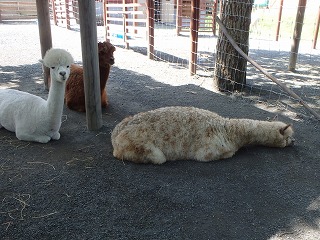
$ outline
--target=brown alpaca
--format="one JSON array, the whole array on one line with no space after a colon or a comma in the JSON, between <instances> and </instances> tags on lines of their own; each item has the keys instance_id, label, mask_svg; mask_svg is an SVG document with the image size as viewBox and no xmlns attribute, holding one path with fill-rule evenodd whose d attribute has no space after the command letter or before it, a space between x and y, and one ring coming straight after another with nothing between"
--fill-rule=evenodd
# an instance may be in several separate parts
<instances>
[{"instance_id":1,"label":"brown alpaca","mask_svg":"<svg viewBox=\"0 0 320 240\"><path fill-rule=\"evenodd\" d=\"M65 102L68 108L77 111L82 112L86 112L85 103L84 83L83 76L83 69L81 66L73 64L71 67L71 72L66 85ZM101 101L101 106L105 109L108 105L108 99L106 91L106 84L109 76L110 68L114 63L114 58L113 54L116 48L109 42L105 41L106 42L99 42L98 45L99 65L100 77Z\"/></svg>"}]
</instances>

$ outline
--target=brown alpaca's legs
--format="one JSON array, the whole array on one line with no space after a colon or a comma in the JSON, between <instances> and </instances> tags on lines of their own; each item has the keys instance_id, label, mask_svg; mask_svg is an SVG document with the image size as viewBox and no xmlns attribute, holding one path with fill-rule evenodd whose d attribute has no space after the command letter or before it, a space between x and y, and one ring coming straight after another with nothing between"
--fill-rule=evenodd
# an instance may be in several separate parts
<instances>
[{"instance_id":1,"label":"brown alpaca's legs","mask_svg":"<svg viewBox=\"0 0 320 240\"><path fill-rule=\"evenodd\" d=\"M68 108L72 110L80 112L84 112L86 111L85 106L85 102L84 98L78 97L78 98L74 96L74 97L66 95L65 100L65 102Z\"/></svg>"},{"instance_id":2,"label":"brown alpaca's legs","mask_svg":"<svg viewBox=\"0 0 320 240\"><path fill-rule=\"evenodd\" d=\"M73 104L70 102L66 102L67 107L72 110L80 112L84 112L86 111L85 106L77 104Z\"/></svg>"},{"instance_id":3,"label":"brown alpaca's legs","mask_svg":"<svg viewBox=\"0 0 320 240\"><path fill-rule=\"evenodd\" d=\"M101 104L102 108L104 108L108 107L108 98L106 92L106 91L104 88L101 93Z\"/></svg>"}]
</instances>

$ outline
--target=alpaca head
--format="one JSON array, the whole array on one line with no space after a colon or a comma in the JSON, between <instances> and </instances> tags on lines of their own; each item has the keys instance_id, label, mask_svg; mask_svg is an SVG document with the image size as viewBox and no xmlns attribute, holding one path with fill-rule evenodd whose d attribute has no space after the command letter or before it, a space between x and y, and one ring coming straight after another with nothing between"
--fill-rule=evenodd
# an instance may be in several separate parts
<instances>
[{"instance_id":1,"label":"alpaca head","mask_svg":"<svg viewBox=\"0 0 320 240\"><path fill-rule=\"evenodd\" d=\"M291 146L293 145L295 140L293 137L293 130L291 124L286 124L282 122L272 122L271 129L269 129L270 133L273 137L268 139L270 140L270 146L277 147L282 147ZM266 136L268 135L267 133Z\"/></svg>"},{"instance_id":2,"label":"alpaca head","mask_svg":"<svg viewBox=\"0 0 320 240\"><path fill-rule=\"evenodd\" d=\"M99 42L98 45L99 64L102 67L106 67L115 63L115 60L113 54L116 49L115 48L110 42L106 41L104 42Z\"/></svg>"},{"instance_id":3,"label":"alpaca head","mask_svg":"<svg viewBox=\"0 0 320 240\"><path fill-rule=\"evenodd\" d=\"M44 57L40 62L47 67L50 68L50 72L51 80L60 82L65 83L68 78L70 74L70 67L73 62L73 58L70 53L63 49L59 49L51 48L51 49L47 51Z\"/></svg>"}]
</instances>

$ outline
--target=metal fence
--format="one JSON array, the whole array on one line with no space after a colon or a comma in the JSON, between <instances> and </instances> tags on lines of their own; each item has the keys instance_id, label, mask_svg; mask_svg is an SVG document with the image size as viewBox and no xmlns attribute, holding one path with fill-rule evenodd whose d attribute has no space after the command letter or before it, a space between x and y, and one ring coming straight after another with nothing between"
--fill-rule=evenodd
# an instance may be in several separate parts
<instances>
[{"instance_id":1,"label":"metal fence","mask_svg":"<svg viewBox=\"0 0 320 240\"><path fill-rule=\"evenodd\" d=\"M201 0L197 10L190 0L169 0L165 1L157 0L98 0L96 4L96 11L99 40L108 39L114 44L126 48L130 48L155 60L168 62L176 67L184 68L192 74L202 77L205 81L212 82L214 73L216 48L219 27L214 18L221 15L221 5L224 1L212 0ZM319 45L317 41L320 17L320 4L318 0L309 0L306 5L304 21L302 23L302 32L297 60L296 71L288 71L289 60L299 0L272 0L268 1L257 1L253 8L251 18L249 48L249 55L270 73L294 91L316 111L320 111L320 54ZM298 101L288 94L249 63L247 69L247 81L242 92L231 92L233 96L247 99L255 103L274 107L280 110L285 109L290 109L298 113L297 116L307 114ZM66 27L72 31L79 31L77 0L50 0L53 24L63 27ZM196 9L199 14L196 19L193 14ZM195 28L193 24L196 20L199 23Z\"/></svg>"}]
</instances>

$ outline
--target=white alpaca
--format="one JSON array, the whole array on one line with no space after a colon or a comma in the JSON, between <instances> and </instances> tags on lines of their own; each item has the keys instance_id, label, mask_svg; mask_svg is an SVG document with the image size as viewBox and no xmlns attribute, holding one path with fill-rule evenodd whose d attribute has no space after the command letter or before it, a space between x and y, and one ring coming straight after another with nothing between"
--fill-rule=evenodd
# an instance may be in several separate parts
<instances>
[{"instance_id":1,"label":"white alpaca","mask_svg":"<svg viewBox=\"0 0 320 240\"><path fill-rule=\"evenodd\" d=\"M3 127L8 130L16 133L16 136L19 140L32 141L43 143L47 143L52 139L57 140L61 137L59 131L61 124L61 120L64 102L65 86L70 73L70 69L69 66L73 63L73 59L70 53L62 49L49 49L45 55L44 59L39 61L50 68L51 81L51 85L47 101L41 98L41 97L17 90L9 89L0 89L0 128Z\"/></svg>"},{"instance_id":2,"label":"white alpaca","mask_svg":"<svg viewBox=\"0 0 320 240\"><path fill-rule=\"evenodd\" d=\"M234 155L237 150L245 145L262 145L272 147L285 147L293 144L294 140L292 137L293 131L290 125L280 122L272 122L244 119L232 119L224 118L212 112L206 110L190 107L166 107L142 113L126 118L116 126L112 133L111 137L113 148L113 155L120 160L124 159L139 163L148 163L161 164L169 160L184 160L191 159L201 161L208 161L228 158Z\"/></svg>"}]
</instances>

